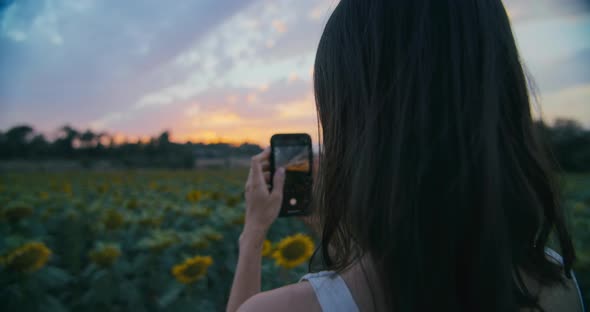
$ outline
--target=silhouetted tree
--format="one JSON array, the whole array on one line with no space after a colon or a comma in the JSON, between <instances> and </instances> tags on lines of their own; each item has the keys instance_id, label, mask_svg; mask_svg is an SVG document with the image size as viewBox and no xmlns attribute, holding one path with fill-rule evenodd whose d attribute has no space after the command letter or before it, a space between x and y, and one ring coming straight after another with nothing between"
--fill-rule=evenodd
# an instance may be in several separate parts
<instances>
[{"instance_id":1,"label":"silhouetted tree","mask_svg":"<svg viewBox=\"0 0 590 312\"><path fill-rule=\"evenodd\" d=\"M60 156L70 158L74 156L74 148L73 144L74 140L79 137L79 132L75 129L68 125L64 125L60 130L60 137L54 141L53 145L55 153Z\"/></svg>"},{"instance_id":2,"label":"silhouetted tree","mask_svg":"<svg viewBox=\"0 0 590 312\"><path fill-rule=\"evenodd\" d=\"M556 157L559 161L560 166L565 170L572 171L590 171L590 131L586 130L576 121L563 119L557 119L550 132L551 134L551 145Z\"/></svg>"},{"instance_id":3,"label":"silhouetted tree","mask_svg":"<svg viewBox=\"0 0 590 312\"><path fill-rule=\"evenodd\" d=\"M36 134L32 139L29 144L30 151L30 155L37 158L41 157L45 157L49 156L49 152L50 146L49 142L46 139L43 134Z\"/></svg>"},{"instance_id":4,"label":"silhouetted tree","mask_svg":"<svg viewBox=\"0 0 590 312\"><path fill-rule=\"evenodd\" d=\"M168 145L170 142L170 135L169 131L163 131L165 132L161 133L157 140L159 145Z\"/></svg>"},{"instance_id":5,"label":"silhouetted tree","mask_svg":"<svg viewBox=\"0 0 590 312\"><path fill-rule=\"evenodd\" d=\"M68 125L60 127L58 136L53 142L49 142L43 135L35 132L33 128L27 125L19 125L0 133L0 159L23 159L64 158L80 160L85 164L90 165L96 160L108 160L116 164L134 167L162 167L185 168L193 166L195 158L220 158L250 156L258 153L263 149L255 144L246 143L236 146L221 142L208 144L187 142L181 144L169 141L171 136L169 131L164 131L151 139L146 143L141 141L131 142L126 139L120 144L116 143L115 138L104 132L96 133L91 130L86 130L82 133ZM552 127L538 120L534 125L536 133L547 150L552 152L561 169L571 172L590 172L590 131L575 121L563 119L555 122Z\"/></svg>"},{"instance_id":6,"label":"silhouetted tree","mask_svg":"<svg viewBox=\"0 0 590 312\"><path fill-rule=\"evenodd\" d=\"M33 128L27 125L18 125L8 130L3 136L3 141L0 150L2 150L2 155L5 157L27 157L29 153L29 142L32 137L33 133Z\"/></svg>"},{"instance_id":7,"label":"silhouetted tree","mask_svg":"<svg viewBox=\"0 0 590 312\"><path fill-rule=\"evenodd\" d=\"M91 148L95 146L95 140L97 139L97 135L93 132L90 130L86 130L86 131L82 133L79 137L81 144L82 147L87 149Z\"/></svg>"}]
</instances>

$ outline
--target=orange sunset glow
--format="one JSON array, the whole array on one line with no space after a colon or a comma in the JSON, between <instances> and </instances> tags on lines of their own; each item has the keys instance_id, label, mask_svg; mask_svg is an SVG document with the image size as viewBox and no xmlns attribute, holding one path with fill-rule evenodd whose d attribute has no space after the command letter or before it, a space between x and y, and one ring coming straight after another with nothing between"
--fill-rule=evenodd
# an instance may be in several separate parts
<instances>
[{"instance_id":1,"label":"orange sunset glow","mask_svg":"<svg viewBox=\"0 0 590 312\"><path fill-rule=\"evenodd\" d=\"M245 141L267 146L272 133L306 132L317 142L317 120L313 95L312 78L315 53L324 25L338 0L271 1L213 1L208 5L183 1L155 9L146 4L141 5L121 4L116 7L104 2L87 0L74 5L66 1L56 1L51 5L27 6L16 1L3 10L3 26L0 32L3 70L0 74L0 131L19 124L30 124L41 133L50 134L63 125L112 134L117 142L147 140L167 129L172 140L179 142L226 142L236 144ZM590 81L588 77L590 40L590 14L574 0L543 0L537 1L505 0L523 60L536 82L540 111L549 123L558 118L572 118L590 127ZM31 14L44 23L32 23Z\"/></svg>"}]
</instances>

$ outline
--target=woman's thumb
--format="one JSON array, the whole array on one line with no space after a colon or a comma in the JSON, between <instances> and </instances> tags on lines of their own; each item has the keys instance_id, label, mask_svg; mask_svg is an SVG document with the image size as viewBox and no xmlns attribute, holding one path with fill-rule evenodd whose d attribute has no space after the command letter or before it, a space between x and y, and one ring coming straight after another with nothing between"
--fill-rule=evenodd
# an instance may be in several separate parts
<instances>
[{"instance_id":1,"label":"woman's thumb","mask_svg":"<svg viewBox=\"0 0 590 312\"><path fill-rule=\"evenodd\" d=\"M285 168L281 167L275 173L273 179L273 187L272 194L270 194L274 197L277 197L277 199L282 199L284 185L286 173L285 175Z\"/></svg>"}]
</instances>

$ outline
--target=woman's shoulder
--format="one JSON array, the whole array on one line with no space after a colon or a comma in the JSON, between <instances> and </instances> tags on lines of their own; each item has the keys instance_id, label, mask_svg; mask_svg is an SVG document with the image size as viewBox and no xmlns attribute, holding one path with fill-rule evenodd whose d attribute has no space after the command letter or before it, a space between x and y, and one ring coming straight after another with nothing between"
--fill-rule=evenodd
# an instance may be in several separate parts
<instances>
[{"instance_id":1,"label":"woman's shoulder","mask_svg":"<svg viewBox=\"0 0 590 312\"><path fill-rule=\"evenodd\" d=\"M531 293L536 294L539 299L539 304L547 311L584 311L580 293L579 287L575 278L574 272L572 272L572 278L566 278L564 273L564 284L559 283L551 286L542 286L535 280L523 271L521 271L525 284ZM563 266L563 259L557 252L549 248L546 248L545 253L549 260L559 265Z\"/></svg>"},{"instance_id":2,"label":"woman's shoulder","mask_svg":"<svg viewBox=\"0 0 590 312\"><path fill-rule=\"evenodd\" d=\"M307 282L303 281L303 282L292 284L275 289L259 293L249 299L240 307L238 311L284 311L288 312L293 311L301 311L320 312L322 311L313 289L311 285Z\"/></svg>"}]
</instances>

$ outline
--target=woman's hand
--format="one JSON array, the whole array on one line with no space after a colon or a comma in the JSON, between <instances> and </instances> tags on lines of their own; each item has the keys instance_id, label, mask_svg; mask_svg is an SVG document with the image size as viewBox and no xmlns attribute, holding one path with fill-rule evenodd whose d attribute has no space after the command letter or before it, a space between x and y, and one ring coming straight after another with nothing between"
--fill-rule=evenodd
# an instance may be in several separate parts
<instances>
[{"instance_id":1,"label":"woman's hand","mask_svg":"<svg viewBox=\"0 0 590 312\"><path fill-rule=\"evenodd\" d=\"M270 180L269 163L270 149L266 148L262 153L252 157L250 172L245 187L246 208L244 229L239 239L239 257L227 307L227 311L237 311L242 304L261 291L261 273L262 251L264 239L269 228L278 216L282 204L285 175L284 167L276 171L273 182L274 188L270 193L267 184Z\"/></svg>"},{"instance_id":2,"label":"woman's hand","mask_svg":"<svg viewBox=\"0 0 590 312\"><path fill-rule=\"evenodd\" d=\"M285 175L285 168L279 168L277 169L273 178L273 189L270 193L267 185L270 180L269 163L270 149L266 148L263 152L251 158L251 166L248 178L245 187L246 209L244 229L242 235L253 235L259 239L263 239L267 231L278 216L282 204Z\"/></svg>"}]
</instances>

